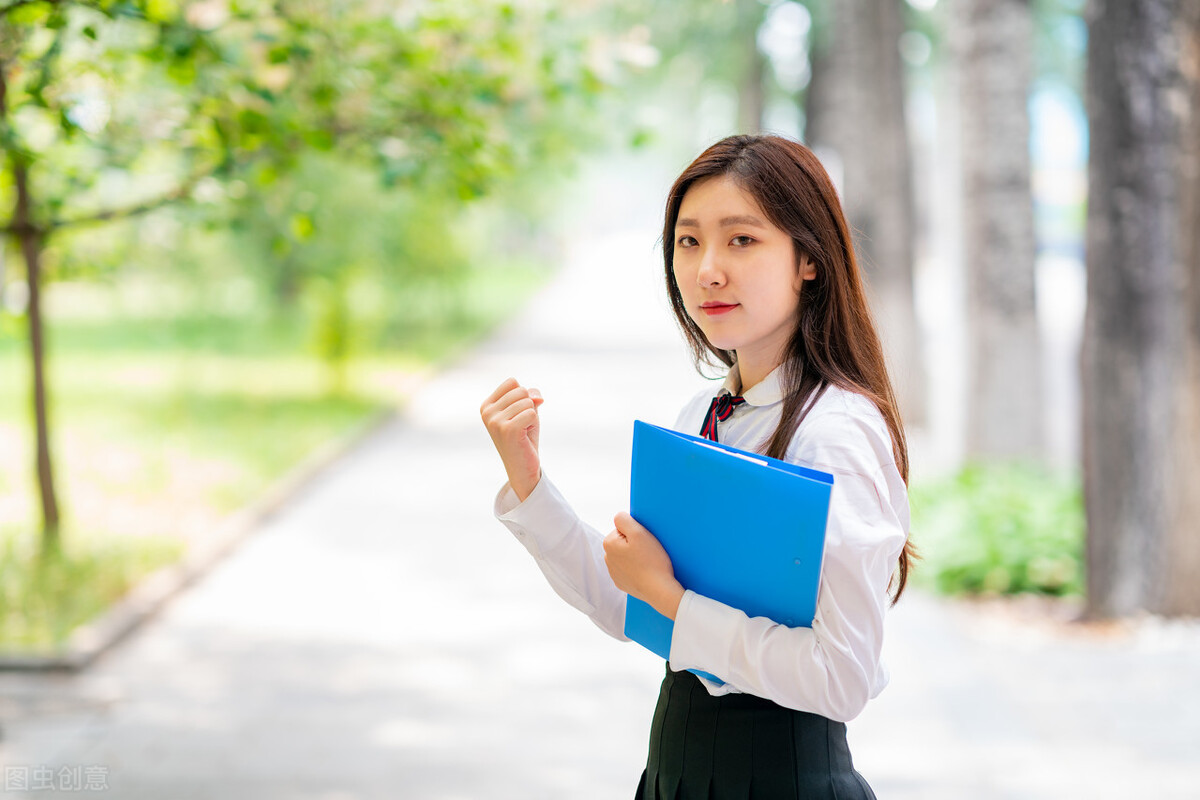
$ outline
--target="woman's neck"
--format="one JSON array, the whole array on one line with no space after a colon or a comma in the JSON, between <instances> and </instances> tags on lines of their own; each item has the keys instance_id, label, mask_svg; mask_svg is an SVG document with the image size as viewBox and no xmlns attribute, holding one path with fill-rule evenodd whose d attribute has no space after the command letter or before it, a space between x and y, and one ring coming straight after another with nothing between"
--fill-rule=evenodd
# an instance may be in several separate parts
<instances>
[{"instance_id":1,"label":"woman's neck","mask_svg":"<svg viewBox=\"0 0 1200 800\"><path fill-rule=\"evenodd\" d=\"M739 353L736 364L737 364L740 387L736 393L742 395L764 380L781 362L777 360L756 360L744 361Z\"/></svg>"}]
</instances>

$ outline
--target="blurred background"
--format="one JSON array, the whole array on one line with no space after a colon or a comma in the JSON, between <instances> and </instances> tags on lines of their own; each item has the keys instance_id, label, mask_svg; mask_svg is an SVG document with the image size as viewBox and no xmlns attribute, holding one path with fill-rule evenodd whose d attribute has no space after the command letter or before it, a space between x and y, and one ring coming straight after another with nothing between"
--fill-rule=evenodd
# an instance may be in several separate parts
<instances>
[{"instance_id":1,"label":"blurred background","mask_svg":"<svg viewBox=\"0 0 1200 800\"><path fill-rule=\"evenodd\" d=\"M727 0L723 2L200 0L10 0L0 6L0 224L6 236L0 255L0 649L19 663L61 647L147 576L182 560L229 518L316 454L369 431L465 363L482 363L498 384L515 362L488 343L512 340L536 298L561 298L540 336L618 343L633 375L647 313L669 327L665 304L626 303L593 314L597 287L660 293L653 258L663 200L674 176L706 146L729 133L774 132L807 142L835 178L853 228L913 448L913 535L925 558L914 578L922 598L972 598L1053 621L1086 620L1093 630L1200 613L1200 112L1200 14L1192 2L1048 0ZM657 329L644 340L689 370L683 345ZM672 410L695 388L681 379L646 402ZM1187 734L1200 747L1200 720L1189 710ZM472 416L484 394L473 395L453 412ZM489 497L499 470L468 492Z\"/></svg>"}]
</instances>

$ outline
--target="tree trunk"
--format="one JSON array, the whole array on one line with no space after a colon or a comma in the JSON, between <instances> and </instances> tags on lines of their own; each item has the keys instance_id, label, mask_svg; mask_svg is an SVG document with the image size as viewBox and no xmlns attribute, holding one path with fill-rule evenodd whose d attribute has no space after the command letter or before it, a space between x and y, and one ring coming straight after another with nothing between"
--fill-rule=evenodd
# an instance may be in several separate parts
<instances>
[{"instance_id":1,"label":"tree trunk","mask_svg":"<svg viewBox=\"0 0 1200 800\"><path fill-rule=\"evenodd\" d=\"M1169 573L1164 584L1164 597L1157 610L1168 615L1200 615L1200 542L1200 492L1195 490L1200 483L1200 223L1200 57L1200 3L1184 2L1176 26L1180 49L1180 75L1187 101L1180 123L1181 149L1177 172L1180 183L1180 200L1176 222L1181 239L1179 262L1181 275L1184 328L1180 355L1181 368L1176 407L1176 435L1171 442L1174 451L1171 470L1174 476L1168 531Z\"/></svg>"},{"instance_id":2,"label":"tree trunk","mask_svg":"<svg viewBox=\"0 0 1200 800\"><path fill-rule=\"evenodd\" d=\"M920 425L925 418L925 377L913 291L914 230L914 198L905 110L904 70L897 43L903 31L901 11L903 0L844 0L832 5L829 35L814 54L807 112L806 137L840 185L841 198L854 233L856 251L869 282L869 290L905 420Z\"/></svg>"},{"instance_id":3,"label":"tree trunk","mask_svg":"<svg viewBox=\"0 0 1200 800\"><path fill-rule=\"evenodd\" d=\"M1093 0L1089 8L1087 95L1090 135L1087 237L1088 304L1083 343L1083 453L1087 513L1088 614L1094 617L1111 617L1143 610L1168 614L1200 614L1200 422L1200 241L1196 225L1200 209L1200 11L1192 0Z\"/></svg>"},{"instance_id":4,"label":"tree trunk","mask_svg":"<svg viewBox=\"0 0 1200 800\"><path fill-rule=\"evenodd\" d=\"M1031 83L1033 24L1029 0L961 0L952 7L956 58L960 66L963 169L962 208L968 311L968 361L967 456L973 459L1039 459L1045 454L1040 341L1036 312L1035 281L1035 244L1029 148L1028 92Z\"/></svg>"},{"instance_id":5,"label":"tree trunk","mask_svg":"<svg viewBox=\"0 0 1200 800\"><path fill-rule=\"evenodd\" d=\"M32 205L28 181L28 168L21 156L9 151L16 197L12 228L16 233L26 265L27 281L29 293L28 313L33 374L33 402L36 430L36 469L43 516L43 549L48 551L59 546L59 512L54 483L49 438L49 427L45 365L44 335L41 311L40 260L42 248L42 232L35 227L32 217ZM7 75L0 67L0 120L7 120Z\"/></svg>"},{"instance_id":6,"label":"tree trunk","mask_svg":"<svg viewBox=\"0 0 1200 800\"><path fill-rule=\"evenodd\" d=\"M28 316L33 374L33 406L36 429L36 469L43 516L43 548L50 551L59 545L59 512L53 475L49 438L49 426L45 364L44 328L41 310L41 280L40 259L42 248L42 235L32 226L27 166L19 160L14 160L13 174L17 197L14 221L26 266L29 299L27 312Z\"/></svg>"},{"instance_id":7,"label":"tree trunk","mask_svg":"<svg viewBox=\"0 0 1200 800\"><path fill-rule=\"evenodd\" d=\"M765 59L758 47L757 36L764 17L765 6L757 0L738 0L737 10L739 43L744 49L743 61L738 90L738 133L755 134L762 131L765 112Z\"/></svg>"}]
</instances>

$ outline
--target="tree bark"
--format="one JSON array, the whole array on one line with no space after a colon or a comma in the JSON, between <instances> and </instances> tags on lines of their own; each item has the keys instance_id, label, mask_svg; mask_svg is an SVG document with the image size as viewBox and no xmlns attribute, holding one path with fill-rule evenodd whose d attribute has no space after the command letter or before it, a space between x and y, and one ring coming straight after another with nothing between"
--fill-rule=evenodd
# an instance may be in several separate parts
<instances>
[{"instance_id":1,"label":"tree bark","mask_svg":"<svg viewBox=\"0 0 1200 800\"><path fill-rule=\"evenodd\" d=\"M755 134L762 131L765 112L765 59L758 47L757 36L764 17L765 6L757 0L738 0L737 9L739 43L744 49L743 61L738 90L738 133Z\"/></svg>"},{"instance_id":2,"label":"tree bark","mask_svg":"<svg viewBox=\"0 0 1200 800\"><path fill-rule=\"evenodd\" d=\"M36 430L36 468L43 519L43 546L48 550L58 546L60 518L52 466L52 459L49 442L49 420L45 363L44 327L41 308L41 275L40 260L42 245L40 233L26 229L19 237L26 268L29 297L27 313L28 317L33 373L33 406ZM28 222L29 197L26 166L17 163L13 170L18 197L18 221Z\"/></svg>"},{"instance_id":3,"label":"tree bark","mask_svg":"<svg viewBox=\"0 0 1200 800\"><path fill-rule=\"evenodd\" d=\"M956 59L960 65L963 166L962 208L968 311L968 396L966 453L971 459L1040 460L1045 451L1040 342L1036 312L1035 273L1036 257L1029 148L1028 95L1032 77L1032 14L1029 0L961 0L953 6Z\"/></svg>"},{"instance_id":4,"label":"tree bark","mask_svg":"<svg viewBox=\"0 0 1200 800\"><path fill-rule=\"evenodd\" d=\"M1200 614L1200 426L1200 239L1197 232L1200 204L1200 13L1192 0L1093 0L1089 8L1087 94L1090 140L1087 240L1088 301L1083 344L1083 449L1087 515L1088 614L1099 619L1145 610L1167 614Z\"/></svg>"},{"instance_id":5,"label":"tree bark","mask_svg":"<svg viewBox=\"0 0 1200 800\"><path fill-rule=\"evenodd\" d=\"M871 298L904 418L913 425L925 422L925 375L913 292L915 206L905 107L904 69L897 44L903 31L902 0L840 0L831 6L830 34L813 57L813 71L806 112L806 137L840 185L841 199L854 233L855 249L868 280Z\"/></svg>"},{"instance_id":6,"label":"tree bark","mask_svg":"<svg viewBox=\"0 0 1200 800\"><path fill-rule=\"evenodd\" d=\"M1181 238L1180 256L1184 329L1180 359L1182 367L1176 404L1176 435L1172 440L1173 496L1171 500L1168 532L1169 572L1164 585L1164 597L1157 610L1168 615L1200 615L1200 543L1200 463L1200 53L1200 3L1188 2L1182 4L1180 19L1176 23L1180 45L1180 68L1186 105L1181 123L1181 153L1177 174L1181 184L1177 223Z\"/></svg>"},{"instance_id":7,"label":"tree bark","mask_svg":"<svg viewBox=\"0 0 1200 800\"><path fill-rule=\"evenodd\" d=\"M58 546L60 517L53 476L52 459L49 444L49 424L45 362L44 329L41 310L41 280L40 259L42 248L42 233L34 224L28 177L28 167L19 155L10 155L16 198L12 228L19 241L26 265L27 281L29 292L28 315L33 373L33 406L36 430L36 468L43 519L43 546L47 551ZM0 120L7 119L7 76L0 68Z\"/></svg>"}]
</instances>

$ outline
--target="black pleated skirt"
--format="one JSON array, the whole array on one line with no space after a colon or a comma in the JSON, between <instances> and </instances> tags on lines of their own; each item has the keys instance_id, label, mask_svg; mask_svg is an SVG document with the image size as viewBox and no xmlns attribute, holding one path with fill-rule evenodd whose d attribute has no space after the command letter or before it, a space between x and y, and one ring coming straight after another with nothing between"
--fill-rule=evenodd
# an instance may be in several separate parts
<instances>
[{"instance_id":1,"label":"black pleated skirt","mask_svg":"<svg viewBox=\"0 0 1200 800\"><path fill-rule=\"evenodd\" d=\"M876 798L866 781L854 770L846 738L846 725L818 715L791 710L765 699L743 693L712 697L699 680L690 672L672 672L668 666L653 719L647 763L636 794L637 800L869 800Z\"/></svg>"}]
</instances>

